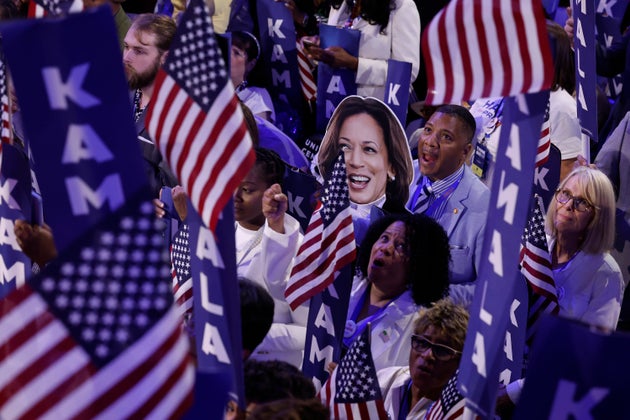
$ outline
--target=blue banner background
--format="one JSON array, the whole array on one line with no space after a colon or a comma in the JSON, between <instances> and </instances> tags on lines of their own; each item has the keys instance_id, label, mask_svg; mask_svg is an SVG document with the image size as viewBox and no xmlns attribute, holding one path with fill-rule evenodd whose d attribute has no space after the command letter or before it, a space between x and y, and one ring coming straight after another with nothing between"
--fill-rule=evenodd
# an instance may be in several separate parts
<instances>
[{"instance_id":1,"label":"blue banner background","mask_svg":"<svg viewBox=\"0 0 630 420\"><path fill-rule=\"evenodd\" d=\"M545 91L538 93L506 98L504 106L504 116L492 185L492 190L482 253L483 257L470 314L470 320L460 367L459 388L474 410L483 416L490 416L494 409L500 374L507 362L504 350L506 331L519 277L518 272L520 240L526 222L532 188L532 181L538 140L549 93Z\"/></svg>"},{"instance_id":2,"label":"blue banner background","mask_svg":"<svg viewBox=\"0 0 630 420\"><path fill-rule=\"evenodd\" d=\"M16 146L5 144L2 148L2 161L0 181L2 192L0 196L0 236L2 240L0 244L0 299L19 286L24 284L26 279L32 274L30 259L23 253L17 243L14 231L14 224L16 220L21 219L32 223L31 182L31 176L29 160L25 153Z\"/></svg>"},{"instance_id":3,"label":"blue banner background","mask_svg":"<svg viewBox=\"0 0 630 420\"><path fill-rule=\"evenodd\" d=\"M595 51L595 13L594 2L583 0L573 0L571 4L575 25L574 43L576 66L576 91L577 113L583 133L596 140L598 132L597 125L597 111L596 88L597 81Z\"/></svg>"},{"instance_id":4,"label":"blue banner background","mask_svg":"<svg viewBox=\"0 0 630 420\"><path fill-rule=\"evenodd\" d=\"M228 395L237 396L239 405L244 409L244 391L242 363L242 347L239 291L236 272L234 219L233 203L231 199L221 213L221 217L216 229L216 237L205 227L189 201L187 221L189 225L190 236L191 274L193 279L194 325L198 371L203 374L220 375L228 375L231 379L227 387L215 387L204 391L217 394L211 399L196 401L196 405L201 404L211 410L217 410L212 401L222 401L220 393L227 400Z\"/></svg>"},{"instance_id":5,"label":"blue banner background","mask_svg":"<svg viewBox=\"0 0 630 420\"><path fill-rule=\"evenodd\" d=\"M326 369L330 362L340 363L341 355L341 345L343 338L350 294L352 283L352 270L350 264L341 270L332 285L320 293L312 297L310 302L305 344L304 360L302 367L303 372L308 378L312 378L318 391L330 375ZM319 313L326 306L332 319L326 319L327 327L333 326L334 336L328 333L327 328L315 326L315 322ZM327 358L318 358L317 350L321 351ZM334 289L334 295L330 292Z\"/></svg>"},{"instance_id":6,"label":"blue banner background","mask_svg":"<svg viewBox=\"0 0 630 420\"><path fill-rule=\"evenodd\" d=\"M328 121L337 105L348 95L355 95L357 91L356 78L356 72L349 69L343 69L333 68L325 63L319 62L318 67L317 94L316 105L316 127L319 132L324 132L326 128ZM358 55L360 36L360 31L346 28L338 28L328 25L320 25L320 47L324 49L333 46L339 46L355 57ZM333 83L333 77L337 82Z\"/></svg>"},{"instance_id":7,"label":"blue banner background","mask_svg":"<svg viewBox=\"0 0 630 420\"><path fill-rule=\"evenodd\" d=\"M58 251L64 249L82 233L98 223L106 215L90 205L86 214L73 214L70 196L83 201L85 195L58 179L78 178L95 192L107 176L114 176L120 180L123 193L122 203L115 197L113 206L104 203L101 207L114 211L123 204L125 199L147 188L140 148L136 139L126 79L123 72L122 59L111 11L107 5L62 19L36 19L3 24L1 28L6 56L20 101L26 131L33 154L38 163L38 173L56 173L55 177L43 176L38 179L46 207L46 220L53 230ZM91 136L95 143L106 144L110 157L102 150L92 149L92 155L98 162L98 170L94 171L86 159L77 163L61 163L67 137L77 139L77 135L69 136L70 125L83 126L83 138ZM59 83L50 83L52 89L59 93L60 83L66 83L75 94L58 94L59 109L51 108L42 70L50 67L59 77ZM68 215L73 215L72 228L68 228ZM128 164L118 165L118 159L124 159ZM70 74L76 82L68 82ZM117 188L108 188L105 194ZM87 150L86 141L82 146Z\"/></svg>"},{"instance_id":8,"label":"blue banner background","mask_svg":"<svg viewBox=\"0 0 630 420\"><path fill-rule=\"evenodd\" d=\"M273 96L287 103L295 109L301 109L302 103L302 94L298 70L297 57L296 33L295 27L291 13L283 1L267 0L257 0L258 21L260 29L261 52L260 59L267 72L266 76L269 82L267 86Z\"/></svg>"},{"instance_id":9,"label":"blue banner background","mask_svg":"<svg viewBox=\"0 0 630 420\"><path fill-rule=\"evenodd\" d=\"M390 107L398 118L403 128L406 127L407 106L409 101L410 81L412 67L411 63L389 59L388 66L387 76L383 101Z\"/></svg>"},{"instance_id":10,"label":"blue banner background","mask_svg":"<svg viewBox=\"0 0 630 420\"><path fill-rule=\"evenodd\" d=\"M546 316L540 323L540 327L533 345L527 377L521 398L515 412L514 420L554 418L630 419L630 407L627 402L629 388L627 379L630 375L630 360L627 355L630 344L630 336L626 333L614 333L610 335L590 329L584 324L555 316Z\"/></svg>"}]
</instances>

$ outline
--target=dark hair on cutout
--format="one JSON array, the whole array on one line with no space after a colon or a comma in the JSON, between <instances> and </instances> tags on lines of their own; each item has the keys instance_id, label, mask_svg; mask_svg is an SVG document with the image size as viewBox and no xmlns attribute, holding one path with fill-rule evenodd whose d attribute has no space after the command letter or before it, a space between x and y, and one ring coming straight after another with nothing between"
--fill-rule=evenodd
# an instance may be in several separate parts
<instances>
[{"instance_id":1,"label":"dark hair on cutout","mask_svg":"<svg viewBox=\"0 0 630 420\"><path fill-rule=\"evenodd\" d=\"M261 170L261 174L267 183L268 187L276 183L281 185L284 177L286 165L280 157L275 151L260 147L255 148L256 156L256 161L255 166Z\"/></svg>"},{"instance_id":2,"label":"dark hair on cutout","mask_svg":"<svg viewBox=\"0 0 630 420\"><path fill-rule=\"evenodd\" d=\"M443 228L430 217L420 214L398 214L396 215L388 215L378 219L371 224L361 244L357 260L357 266L363 276L367 278L371 251L373 246L387 228L395 222L402 221L405 226L406 243L409 248L409 276L407 280L414 302L418 305L426 306L448 295L449 279L450 248L448 238Z\"/></svg>"}]
</instances>

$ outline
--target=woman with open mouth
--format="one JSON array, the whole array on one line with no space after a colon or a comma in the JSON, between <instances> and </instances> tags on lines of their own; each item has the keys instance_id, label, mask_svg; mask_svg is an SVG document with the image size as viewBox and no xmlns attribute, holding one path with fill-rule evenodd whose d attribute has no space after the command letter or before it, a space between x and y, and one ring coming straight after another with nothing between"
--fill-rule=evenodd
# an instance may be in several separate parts
<instances>
[{"instance_id":1,"label":"woman with open mouth","mask_svg":"<svg viewBox=\"0 0 630 420\"><path fill-rule=\"evenodd\" d=\"M446 234L439 224L427 216L415 214L384 215L371 225L360 248L357 263L357 273L353 281L343 342L343 349L349 348L354 340L359 336L369 323L371 327L371 349L376 370L391 366L401 366L407 363L409 355L409 342L419 307L425 307L445 297L448 292L448 285L450 250Z\"/></svg>"}]
</instances>

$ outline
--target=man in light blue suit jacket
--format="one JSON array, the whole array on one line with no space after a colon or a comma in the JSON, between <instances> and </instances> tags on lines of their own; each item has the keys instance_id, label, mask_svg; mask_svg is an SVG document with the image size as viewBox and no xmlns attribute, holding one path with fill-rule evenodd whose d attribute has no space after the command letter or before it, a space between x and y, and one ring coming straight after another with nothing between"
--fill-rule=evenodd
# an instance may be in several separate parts
<instances>
[{"instance_id":1,"label":"man in light blue suit jacket","mask_svg":"<svg viewBox=\"0 0 630 420\"><path fill-rule=\"evenodd\" d=\"M456 105L444 105L437 109L421 130L418 146L418 159L415 163L415 177L411 186L410 199L407 205L410 211L427 214L439 222L448 235L451 249L451 281L450 294L454 301L468 307L472 301L475 283L479 271L485 226L491 191L476 177L465 163L472 149L472 140L476 130L476 124L474 118L466 108Z\"/></svg>"}]
</instances>

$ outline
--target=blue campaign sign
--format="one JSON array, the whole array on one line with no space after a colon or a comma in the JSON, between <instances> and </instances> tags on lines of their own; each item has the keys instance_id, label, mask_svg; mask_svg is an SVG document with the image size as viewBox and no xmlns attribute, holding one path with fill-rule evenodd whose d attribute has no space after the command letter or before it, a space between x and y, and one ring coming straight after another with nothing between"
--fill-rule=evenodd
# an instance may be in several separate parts
<instances>
[{"instance_id":1,"label":"blue campaign sign","mask_svg":"<svg viewBox=\"0 0 630 420\"><path fill-rule=\"evenodd\" d=\"M4 24L1 28L6 57L16 88L31 149L38 164L38 174L48 174L38 177L44 203L55 203L46 207L46 220L53 230L58 250L63 250L82 233L111 213L122 207L128 198L147 188L142 159L132 119L132 114L115 27L110 8L104 7L58 19L34 19Z\"/></svg>"},{"instance_id":2,"label":"blue campaign sign","mask_svg":"<svg viewBox=\"0 0 630 420\"><path fill-rule=\"evenodd\" d=\"M336 106L346 97L350 95L355 95L357 90L356 79L356 72L352 70L348 69L333 68L325 63L320 62L318 66L317 96L316 105L317 112L316 119L316 127L318 131L324 132L328 122ZM360 31L354 29L344 28L338 28L328 25L320 25L320 45L323 49L333 46L338 46L345 49L348 53L354 56L358 56L360 36Z\"/></svg>"},{"instance_id":3,"label":"blue campaign sign","mask_svg":"<svg viewBox=\"0 0 630 420\"><path fill-rule=\"evenodd\" d=\"M301 172L291 168L286 171L283 181L283 190L287 196L288 200L288 207L287 212L299 222L303 231L306 232L310 219L315 207L316 201L315 195L318 190L318 184L316 180L312 175Z\"/></svg>"},{"instance_id":4,"label":"blue campaign sign","mask_svg":"<svg viewBox=\"0 0 630 420\"><path fill-rule=\"evenodd\" d=\"M595 51L595 3L583 0L573 0L571 4L575 28L574 44L576 67L576 90L577 112L582 131L593 139L597 140L597 114L596 85L597 81Z\"/></svg>"},{"instance_id":5,"label":"blue campaign sign","mask_svg":"<svg viewBox=\"0 0 630 420\"><path fill-rule=\"evenodd\" d=\"M383 101L392 109L403 127L406 127L406 122L407 108L409 100L410 84L410 80L412 67L411 63L389 59L388 64L387 77Z\"/></svg>"},{"instance_id":6,"label":"blue campaign sign","mask_svg":"<svg viewBox=\"0 0 630 420\"><path fill-rule=\"evenodd\" d=\"M345 324L347 316L348 305L352 283L352 273L351 266L347 265L339 272L332 285L311 298L310 302L305 344L305 351L302 370L307 378L312 378L318 391L329 377L327 369L330 362L340 363L341 355L341 346L344 335Z\"/></svg>"},{"instance_id":7,"label":"blue campaign sign","mask_svg":"<svg viewBox=\"0 0 630 420\"><path fill-rule=\"evenodd\" d=\"M528 320L528 291L527 282L520 272L515 274L517 278L514 282L513 294L508 313L509 314L503 348L504 357L502 359L504 364L501 366L499 374L499 381L504 384L512 382L522 376Z\"/></svg>"},{"instance_id":8,"label":"blue campaign sign","mask_svg":"<svg viewBox=\"0 0 630 420\"><path fill-rule=\"evenodd\" d=\"M30 165L28 157L18 145L13 146L6 144L2 146L2 162L0 178L0 298L2 298L17 287L23 285L31 273L31 261L21 250L14 233L14 222L19 219L32 223L31 184Z\"/></svg>"},{"instance_id":9,"label":"blue campaign sign","mask_svg":"<svg viewBox=\"0 0 630 420\"><path fill-rule=\"evenodd\" d=\"M600 46L607 48L612 46L614 42L621 41L620 19L622 19L627 3L615 1L603 1L598 3L595 20L597 41ZM609 99L615 100L621 92L623 81L621 74L609 78L599 77L599 84L602 88Z\"/></svg>"},{"instance_id":10,"label":"blue campaign sign","mask_svg":"<svg viewBox=\"0 0 630 420\"><path fill-rule=\"evenodd\" d=\"M629 388L627 379L630 374L630 362L627 351L630 347L630 336L626 333L605 333L591 328L579 322L552 316L541 320L540 327L533 345L526 379L521 397L514 414L515 420L536 419L630 419L630 407L627 402Z\"/></svg>"},{"instance_id":11,"label":"blue campaign sign","mask_svg":"<svg viewBox=\"0 0 630 420\"><path fill-rule=\"evenodd\" d=\"M242 373L242 348L239 293L236 271L234 218L232 200L223 210L216 228L216 237L204 224L189 201L187 221L189 225L190 239L191 274L193 279L194 325L198 370L207 373L226 373L231 379L225 387L205 391L210 392L230 394L238 397L239 406L244 407L244 389Z\"/></svg>"},{"instance_id":12,"label":"blue campaign sign","mask_svg":"<svg viewBox=\"0 0 630 420\"><path fill-rule=\"evenodd\" d=\"M257 0L257 6L258 20L260 28L261 54L260 58L268 72L267 77L270 82L269 89L273 96L289 104L295 109L301 109L302 95L297 62L297 55L296 32L291 12L282 1L268 0Z\"/></svg>"},{"instance_id":13,"label":"blue campaign sign","mask_svg":"<svg viewBox=\"0 0 630 420\"><path fill-rule=\"evenodd\" d=\"M506 98L503 114L503 121L492 185L492 190L482 253L485 258L481 264L471 311L470 321L460 366L459 389L476 412L486 417L493 413L500 375L509 358L506 349L506 330L513 311L517 284L520 279L518 271L520 242L527 217L532 189L532 181L538 142L530 140L539 138L543 116L549 96L549 91ZM526 306L526 302L520 302L518 306Z\"/></svg>"},{"instance_id":14,"label":"blue campaign sign","mask_svg":"<svg viewBox=\"0 0 630 420\"><path fill-rule=\"evenodd\" d=\"M539 167L536 167L534 171L534 194L537 194L542 197L545 208L547 210L550 200L552 199L559 182L560 177L561 153L559 149L553 144L551 144L547 161Z\"/></svg>"}]
</instances>

